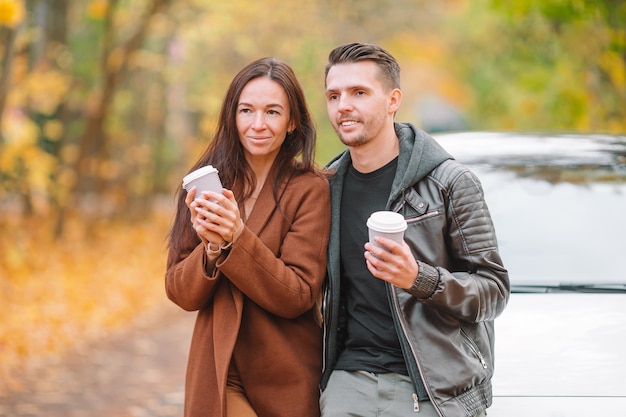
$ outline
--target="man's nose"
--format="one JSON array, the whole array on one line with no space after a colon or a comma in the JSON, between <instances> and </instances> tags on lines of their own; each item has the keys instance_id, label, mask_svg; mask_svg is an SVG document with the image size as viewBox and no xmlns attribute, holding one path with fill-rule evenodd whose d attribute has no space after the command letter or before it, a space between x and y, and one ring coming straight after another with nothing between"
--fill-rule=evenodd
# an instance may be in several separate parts
<instances>
[{"instance_id":1,"label":"man's nose","mask_svg":"<svg viewBox=\"0 0 626 417\"><path fill-rule=\"evenodd\" d=\"M344 112L349 111L352 109L352 103L351 101L348 97L342 96L338 98L338 109L340 112Z\"/></svg>"}]
</instances>

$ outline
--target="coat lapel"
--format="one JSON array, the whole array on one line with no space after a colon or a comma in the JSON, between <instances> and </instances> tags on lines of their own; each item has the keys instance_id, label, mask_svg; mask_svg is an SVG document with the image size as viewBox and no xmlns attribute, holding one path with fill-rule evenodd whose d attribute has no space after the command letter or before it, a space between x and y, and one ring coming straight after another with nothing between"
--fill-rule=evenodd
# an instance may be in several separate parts
<instances>
[{"instance_id":1,"label":"coat lapel","mask_svg":"<svg viewBox=\"0 0 626 417\"><path fill-rule=\"evenodd\" d=\"M270 173L263 186L251 213L249 214L245 225L257 235L259 235L261 231L267 223L274 212L278 207L273 195L273 188L276 177L275 169L270 172ZM286 188L289 179L288 177L281 185L278 191L278 200L279 202ZM243 210L242 205L239 210Z\"/></svg>"}]
</instances>

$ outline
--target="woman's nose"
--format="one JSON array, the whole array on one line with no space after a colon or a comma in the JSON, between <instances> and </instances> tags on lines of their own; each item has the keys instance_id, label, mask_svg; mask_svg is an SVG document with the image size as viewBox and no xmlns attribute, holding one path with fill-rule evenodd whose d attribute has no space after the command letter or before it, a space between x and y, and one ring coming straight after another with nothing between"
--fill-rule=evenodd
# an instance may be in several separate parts
<instances>
[{"instance_id":1,"label":"woman's nose","mask_svg":"<svg viewBox=\"0 0 626 417\"><path fill-rule=\"evenodd\" d=\"M265 125L265 121L263 113L257 113L254 118L254 119L252 127L257 130L261 130L264 129Z\"/></svg>"}]
</instances>

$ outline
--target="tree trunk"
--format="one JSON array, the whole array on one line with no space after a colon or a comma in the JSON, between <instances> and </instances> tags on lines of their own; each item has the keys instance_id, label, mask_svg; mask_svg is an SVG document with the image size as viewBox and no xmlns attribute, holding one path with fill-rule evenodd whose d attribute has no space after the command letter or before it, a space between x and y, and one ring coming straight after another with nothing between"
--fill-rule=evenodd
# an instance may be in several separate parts
<instances>
[{"instance_id":1,"label":"tree trunk","mask_svg":"<svg viewBox=\"0 0 626 417\"><path fill-rule=\"evenodd\" d=\"M0 27L0 37L5 45L2 63L2 70L0 76L0 122L1 122L6 104L6 100L10 87L13 64L13 60L15 53L15 41L19 25L18 28L13 29ZM0 123L0 146L4 143L2 128L2 123Z\"/></svg>"},{"instance_id":2,"label":"tree trunk","mask_svg":"<svg viewBox=\"0 0 626 417\"><path fill-rule=\"evenodd\" d=\"M130 56L141 47L150 21L153 16L168 6L171 0L154 0L150 3L135 32L121 49L121 56L115 60L119 65L112 63L112 53L116 53L113 48L113 36L114 32L113 19L118 0L114 0L110 2L105 22L104 47L102 59L103 81L95 111L87 117L85 129L80 139L79 154L76 170L78 177L77 185L73 194L90 188L97 193L102 192L104 187L103 181L97 177L97 165L106 158L107 140L105 129L105 123L108 118L110 109L119 81L127 73L127 63ZM90 182L96 186L87 187Z\"/></svg>"}]
</instances>

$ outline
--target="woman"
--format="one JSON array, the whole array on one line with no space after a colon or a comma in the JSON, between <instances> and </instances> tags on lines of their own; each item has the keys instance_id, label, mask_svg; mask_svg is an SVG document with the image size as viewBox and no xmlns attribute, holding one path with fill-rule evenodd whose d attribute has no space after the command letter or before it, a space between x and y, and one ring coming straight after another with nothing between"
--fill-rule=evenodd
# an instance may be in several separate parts
<instances>
[{"instance_id":1,"label":"woman","mask_svg":"<svg viewBox=\"0 0 626 417\"><path fill-rule=\"evenodd\" d=\"M221 194L212 192L179 191L176 217L170 233L165 289L169 298L185 310L198 312L190 349L186 381L185 416L319 417L319 378L321 371L321 334L316 307L325 274L326 252L330 221L328 181L314 168L315 130L300 84L289 66L272 58L264 58L251 63L235 76L226 94L215 136L204 153L190 171L209 164L218 169L224 188Z\"/></svg>"}]
</instances>

